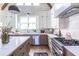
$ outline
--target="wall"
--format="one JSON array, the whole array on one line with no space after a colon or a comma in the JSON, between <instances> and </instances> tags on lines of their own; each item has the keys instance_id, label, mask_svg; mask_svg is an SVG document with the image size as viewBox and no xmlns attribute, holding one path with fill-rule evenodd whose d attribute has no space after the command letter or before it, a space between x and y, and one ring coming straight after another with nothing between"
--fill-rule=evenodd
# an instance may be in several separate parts
<instances>
[{"instance_id":1,"label":"wall","mask_svg":"<svg viewBox=\"0 0 79 59\"><path fill-rule=\"evenodd\" d=\"M74 39L78 39L79 41L79 14L75 14L77 15L74 15L70 17L69 18L69 23L70 21L69 26L69 31L71 32L72 36Z\"/></svg>"},{"instance_id":2,"label":"wall","mask_svg":"<svg viewBox=\"0 0 79 59\"><path fill-rule=\"evenodd\" d=\"M61 31L63 35L64 37L66 33L69 32L70 32L73 39L75 39L79 40L79 24L78 26L79 22L79 14L74 14L76 15L71 16L68 18L58 18L60 19L59 23L61 30Z\"/></svg>"},{"instance_id":3,"label":"wall","mask_svg":"<svg viewBox=\"0 0 79 59\"><path fill-rule=\"evenodd\" d=\"M69 23L69 18L59 18L59 27L61 31L63 36L65 36L67 32L71 32L69 30L69 25L70 21Z\"/></svg>"},{"instance_id":4,"label":"wall","mask_svg":"<svg viewBox=\"0 0 79 59\"><path fill-rule=\"evenodd\" d=\"M59 27L62 29L67 29L69 25L69 18L59 18Z\"/></svg>"},{"instance_id":5,"label":"wall","mask_svg":"<svg viewBox=\"0 0 79 59\"><path fill-rule=\"evenodd\" d=\"M12 4L8 4L8 5L4 10L0 10L0 21L2 22L3 26L5 26L9 24L9 26L13 26L11 27L15 28L15 14L11 13L8 11L8 7L11 5L14 5Z\"/></svg>"},{"instance_id":6,"label":"wall","mask_svg":"<svg viewBox=\"0 0 79 59\"><path fill-rule=\"evenodd\" d=\"M55 14L56 5L55 4L51 10L51 28L59 28L59 18L58 18L54 16Z\"/></svg>"}]
</instances>

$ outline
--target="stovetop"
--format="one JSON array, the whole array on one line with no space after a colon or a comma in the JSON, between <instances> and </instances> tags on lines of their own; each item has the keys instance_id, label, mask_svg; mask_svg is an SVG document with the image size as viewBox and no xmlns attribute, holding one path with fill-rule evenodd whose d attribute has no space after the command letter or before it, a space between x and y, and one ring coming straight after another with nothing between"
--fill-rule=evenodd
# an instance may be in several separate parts
<instances>
[{"instance_id":1,"label":"stovetop","mask_svg":"<svg viewBox=\"0 0 79 59\"><path fill-rule=\"evenodd\" d=\"M55 38L56 40L60 42L65 46L78 46L79 45L79 41L73 39L71 40L65 40L64 36L63 38Z\"/></svg>"}]
</instances>

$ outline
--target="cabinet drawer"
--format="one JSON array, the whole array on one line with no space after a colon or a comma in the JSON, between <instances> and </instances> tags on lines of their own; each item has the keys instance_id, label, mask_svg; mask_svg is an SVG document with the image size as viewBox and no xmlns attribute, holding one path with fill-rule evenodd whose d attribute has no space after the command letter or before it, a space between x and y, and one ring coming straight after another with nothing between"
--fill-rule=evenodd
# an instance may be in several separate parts
<instances>
[{"instance_id":1,"label":"cabinet drawer","mask_svg":"<svg viewBox=\"0 0 79 59\"><path fill-rule=\"evenodd\" d=\"M19 51L19 56L24 56L26 54L26 50L25 47L23 48Z\"/></svg>"},{"instance_id":2,"label":"cabinet drawer","mask_svg":"<svg viewBox=\"0 0 79 59\"><path fill-rule=\"evenodd\" d=\"M53 54L52 42L51 40L53 39L49 38L48 39L48 45L52 56Z\"/></svg>"},{"instance_id":3,"label":"cabinet drawer","mask_svg":"<svg viewBox=\"0 0 79 59\"><path fill-rule=\"evenodd\" d=\"M74 54L65 48L64 49L64 56L76 56Z\"/></svg>"}]
</instances>

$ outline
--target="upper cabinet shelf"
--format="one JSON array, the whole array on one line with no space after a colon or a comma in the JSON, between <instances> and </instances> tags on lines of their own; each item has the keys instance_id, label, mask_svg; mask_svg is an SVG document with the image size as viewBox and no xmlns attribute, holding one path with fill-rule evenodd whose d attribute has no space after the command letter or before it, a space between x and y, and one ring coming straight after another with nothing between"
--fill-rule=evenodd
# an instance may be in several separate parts
<instances>
[{"instance_id":1,"label":"upper cabinet shelf","mask_svg":"<svg viewBox=\"0 0 79 59\"><path fill-rule=\"evenodd\" d=\"M57 9L55 9L55 17L65 17L65 18L73 15L79 13L79 3L73 3L69 4L62 4L62 6L61 6Z\"/></svg>"}]
</instances>

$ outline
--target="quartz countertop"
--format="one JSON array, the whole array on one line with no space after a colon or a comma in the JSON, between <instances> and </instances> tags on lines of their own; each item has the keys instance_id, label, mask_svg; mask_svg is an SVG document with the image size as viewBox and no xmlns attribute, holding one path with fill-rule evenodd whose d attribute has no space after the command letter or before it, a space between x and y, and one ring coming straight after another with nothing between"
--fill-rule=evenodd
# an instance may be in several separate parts
<instances>
[{"instance_id":1,"label":"quartz countertop","mask_svg":"<svg viewBox=\"0 0 79 59\"><path fill-rule=\"evenodd\" d=\"M8 44L2 44L1 39L0 40L0 56L7 56L11 54L11 53L21 45L31 37L29 36L18 36L20 37L16 36L12 36L11 35L10 40Z\"/></svg>"},{"instance_id":2,"label":"quartz countertop","mask_svg":"<svg viewBox=\"0 0 79 59\"><path fill-rule=\"evenodd\" d=\"M73 55L78 56L79 56L79 46L64 46L64 48L71 52Z\"/></svg>"}]
</instances>

